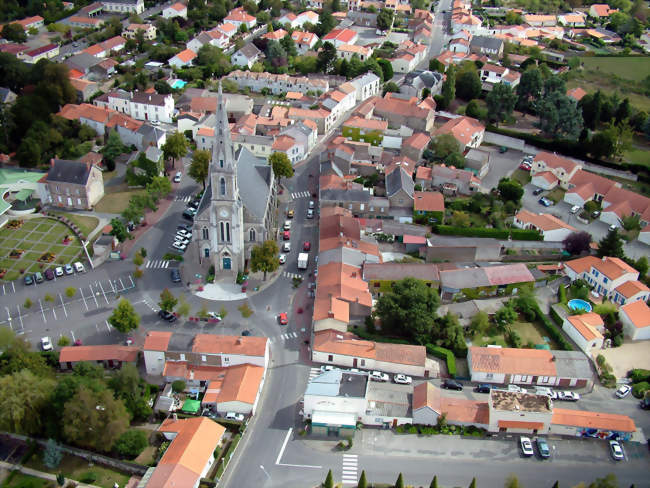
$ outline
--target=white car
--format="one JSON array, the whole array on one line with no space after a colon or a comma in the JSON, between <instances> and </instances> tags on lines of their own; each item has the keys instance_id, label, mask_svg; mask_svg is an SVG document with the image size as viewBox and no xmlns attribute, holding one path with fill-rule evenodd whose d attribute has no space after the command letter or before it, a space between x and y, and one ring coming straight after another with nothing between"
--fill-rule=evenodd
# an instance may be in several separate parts
<instances>
[{"instance_id":1,"label":"white car","mask_svg":"<svg viewBox=\"0 0 650 488\"><path fill-rule=\"evenodd\" d=\"M282 248L283 252L287 253L291 251L291 244L288 240L286 243L285 241Z\"/></svg>"},{"instance_id":2,"label":"white car","mask_svg":"<svg viewBox=\"0 0 650 488\"><path fill-rule=\"evenodd\" d=\"M381 371L372 371L369 376L371 380L382 382L388 382L389 378L388 374L380 372Z\"/></svg>"},{"instance_id":3,"label":"white car","mask_svg":"<svg viewBox=\"0 0 650 488\"><path fill-rule=\"evenodd\" d=\"M520 440L520 445L524 456L529 457L534 455L534 452L531 441L528 437L521 437Z\"/></svg>"},{"instance_id":4,"label":"white car","mask_svg":"<svg viewBox=\"0 0 650 488\"><path fill-rule=\"evenodd\" d=\"M73 265L76 272L78 273L82 273L86 270L81 262L75 262Z\"/></svg>"},{"instance_id":5,"label":"white car","mask_svg":"<svg viewBox=\"0 0 650 488\"><path fill-rule=\"evenodd\" d=\"M580 395L578 393L569 391L561 391L563 392L558 392L558 400L565 401L577 401L580 399Z\"/></svg>"},{"instance_id":6,"label":"white car","mask_svg":"<svg viewBox=\"0 0 650 488\"><path fill-rule=\"evenodd\" d=\"M221 321L222 319L222 317L218 314L215 312L208 312L207 314L208 318L215 320Z\"/></svg>"},{"instance_id":7,"label":"white car","mask_svg":"<svg viewBox=\"0 0 650 488\"><path fill-rule=\"evenodd\" d=\"M184 237L176 235L174 239L174 242L177 242L185 245L189 244L190 240Z\"/></svg>"},{"instance_id":8,"label":"white car","mask_svg":"<svg viewBox=\"0 0 650 488\"><path fill-rule=\"evenodd\" d=\"M553 398L553 392L550 388L546 387L536 387L535 392L535 394L540 395L548 396L549 398Z\"/></svg>"},{"instance_id":9,"label":"white car","mask_svg":"<svg viewBox=\"0 0 650 488\"><path fill-rule=\"evenodd\" d=\"M178 230L176 234L186 238L191 238L192 234L192 232L187 230L181 229L179 230Z\"/></svg>"},{"instance_id":10,"label":"white car","mask_svg":"<svg viewBox=\"0 0 650 488\"><path fill-rule=\"evenodd\" d=\"M289 231L291 228L291 222L290 220L286 220L284 223L283 229L286 231Z\"/></svg>"},{"instance_id":11,"label":"white car","mask_svg":"<svg viewBox=\"0 0 650 488\"><path fill-rule=\"evenodd\" d=\"M53 346L50 337L42 337L40 341L41 347L43 351L48 351L53 350Z\"/></svg>"},{"instance_id":12,"label":"white car","mask_svg":"<svg viewBox=\"0 0 650 488\"><path fill-rule=\"evenodd\" d=\"M507 391L519 393L527 393L527 391L526 389L513 384L509 384L507 387Z\"/></svg>"},{"instance_id":13,"label":"white car","mask_svg":"<svg viewBox=\"0 0 650 488\"><path fill-rule=\"evenodd\" d=\"M240 413L231 412L227 412L224 419L231 420L242 422L244 419L244 415Z\"/></svg>"},{"instance_id":14,"label":"white car","mask_svg":"<svg viewBox=\"0 0 650 488\"><path fill-rule=\"evenodd\" d=\"M581 207L577 205L573 205L570 211L573 215L574 214L578 213L581 209Z\"/></svg>"},{"instance_id":15,"label":"white car","mask_svg":"<svg viewBox=\"0 0 650 488\"><path fill-rule=\"evenodd\" d=\"M320 368L321 373L323 373L337 369L339 369L331 365L322 365Z\"/></svg>"},{"instance_id":16,"label":"white car","mask_svg":"<svg viewBox=\"0 0 650 488\"><path fill-rule=\"evenodd\" d=\"M619 442L615 440L610 440L609 443L611 455L612 455L613 459L618 461L624 459L624 456L623 451Z\"/></svg>"},{"instance_id":17,"label":"white car","mask_svg":"<svg viewBox=\"0 0 650 488\"><path fill-rule=\"evenodd\" d=\"M64 275L64 272L63 267L59 266L60 267L56 267L54 271L56 277L60 277Z\"/></svg>"},{"instance_id":18,"label":"white car","mask_svg":"<svg viewBox=\"0 0 650 488\"><path fill-rule=\"evenodd\" d=\"M179 170L175 175L173 180L175 183L179 183L180 182L182 177L182 174Z\"/></svg>"},{"instance_id":19,"label":"white car","mask_svg":"<svg viewBox=\"0 0 650 488\"><path fill-rule=\"evenodd\" d=\"M394 382L398 384L403 384L408 385L412 383L412 378L409 376L402 374L395 374L393 378Z\"/></svg>"},{"instance_id":20,"label":"white car","mask_svg":"<svg viewBox=\"0 0 650 488\"><path fill-rule=\"evenodd\" d=\"M615 393L616 397L620 398L620 399L624 398L631 392L632 388L628 385L624 384L625 385L622 385L617 389Z\"/></svg>"},{"instance_id":21,"label":"white car","mask_svg":"<svg viewBox=\"0 0 650 488\"><path fill-rule=\"evenodd\" d=\"M172 245L172 247L176 249L181 251L185 251L187 247L185 244L178 242L174 242Z\"/></svg>"},{"instance_id":22,"label":"white car","mask_svg":"<svg viewBox=\"0 0 650 488\"><path fill-rule=\"evenodd\" d=\"M286 262L286 255L284 254L280 254L278 260L279 260L279 264L285 264Z\"/></svg>"}]
</instances>

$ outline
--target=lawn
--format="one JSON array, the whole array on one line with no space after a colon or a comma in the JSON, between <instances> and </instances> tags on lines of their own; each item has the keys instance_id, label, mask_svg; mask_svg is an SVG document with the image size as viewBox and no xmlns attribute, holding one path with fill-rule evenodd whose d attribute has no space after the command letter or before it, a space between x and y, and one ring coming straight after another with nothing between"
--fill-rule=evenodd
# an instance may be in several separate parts
<instances>
[{"instance_id":1,"label":"lawn","mask_svg":"<svg viewBox=\"0 0 650 488\"><path fill-rule=\"evenodd\" d=\"M640 81L650 75L650 63L647 57L581 57L580 60L583 64L584 68L590 70L594 70L604 75L613 75L634 81Z\"/></svg>"},{"instance_id":2,"label":"lawn","mask_svg":"<svg viewBox=\"0 0 650 488\"><path fill-rule=\"evenodd\" d=\"M122 212L126 209L132 196L145 193L145 189L139 189L135 190L120 191L112 193L106 193L102 199L95 205L95 212L120 214Z\"/></svg>"},{"instance_id":3,"label":"lawn","mask_svg":"<svg viewBox=\"0 0 650 488\"><path fill-rule=\"evenodd\" d=\"M82 216L69 213L61 212L52 212L57 215L61 215L65 217L70 221L74 223L80 230L83 235L87 236L95 229L99 222L98 218L90 216Z\"/></svg>"},{"instance_id":4,"label":"lawn","mask_svg":"<svg viewBox=\"0 0 650 488\"><path fill-rule=\"evenodd\" d=\"M91 484L107 488L112 488L116 482L122 487L126 485L130 477L129 475L97 464L90 466L87 461L79 457L65 454L60 465L55 469L48 469L42 462L41 450L26 463L28 467L42 471L55 474L61 472L67 477L79 481L83 481L85 477ZM95 481L90 482L89 473L95 474Z\"/></svg>"},{"instance_id":5,"label":"lawn","mask_svg":"<svg viewBox=\"0 0 650 488\"><path fill-rule=\"evenodd\" d=\"M512 330L518 333L524 346L530 343L535 345L540 344L548 344L551 349L555 349L557 346L545 333L544 329L539 324L522 321L516 321L511 326ZM503 334L499 333L494 330L490 330L486 336L476 337L472 340L474 346L483 346L493 344L500 345L504 347L509 347L506 342Z\"/></svg>"},{"instance_id":6,"label":"lawn","mask_svg":"<svg viewBox=\"0 0 650 488\"><path fill-rule=\"evenodd\" d=\"M628 162L642 165L650 167L650 148L646 149L635 149L629 150L623 153L623 156Z\"/></svg>"},{"instance_id":7,"label":"lawn","mask_svg":"<svg viewBox=\"0 0 650 488\"><path fill-rule=\"evenodd\" d=\"M564 199L565 192L566 191L558 187L557 187L551 191L547 194L546 193L545 197L551 200L556 204Z\"/></svg>"},{"instance_id":8,"label":"lawn","mask_svg":"<svg viewBox=\"0 0 650 488\"><path fill-rule=\"evenodd\" d=\"M531 179L530 173L526 171L520 169L516 169L511 175L511 179L513 179L517 181L523 186L524 186L529 183L530 183Z\"/></svg>"},{"instance_id":9,"label":"lawn","mask_svg":"<svg viewBox=\"0 0 650 488\"><path fill-rule=\"evenodd\" d=\"M40 478L27 475L17 471L9 474L2 485L2 488L54 488L57 486L56 482L47 480Z\"/></svg>"}]
</instances>

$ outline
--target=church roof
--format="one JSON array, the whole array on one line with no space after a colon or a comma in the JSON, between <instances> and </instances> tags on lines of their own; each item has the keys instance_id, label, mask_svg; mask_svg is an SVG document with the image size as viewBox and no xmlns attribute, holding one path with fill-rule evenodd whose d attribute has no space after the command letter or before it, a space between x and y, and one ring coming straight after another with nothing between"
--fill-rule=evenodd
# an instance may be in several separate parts
<instances>
[{"instance_id":1,"label":"church roof","mask_svg":"<svg viewBox=\"0 0 650 488\"><path fill-rule=\"evenodd\" d=\"M237 180L241 199L247 212L251 215L263 222L268 200L268 196L272 183L273 176L270 166L262 159L255 157L246 147L241 147L237 155Z\"/></svg>"}]
</instances>

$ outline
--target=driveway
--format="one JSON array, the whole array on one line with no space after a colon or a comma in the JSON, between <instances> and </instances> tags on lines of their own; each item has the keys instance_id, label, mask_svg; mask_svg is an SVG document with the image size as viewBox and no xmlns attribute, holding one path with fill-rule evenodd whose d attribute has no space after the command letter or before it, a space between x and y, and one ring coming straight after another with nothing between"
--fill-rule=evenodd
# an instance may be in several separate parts
<instances>
[{"instance_id":1,"label":"driveway","mask_svg":"<svg viewBox=\"0 0 650 488\"><path fill-rule=\"evenodd\" d=\"M648 347L650 344L648 341L640 341L634 342L626 340L623 345L617 348L610 348L599 351L607 360L613 369L613 374L618 378L624 378L629 370L635 368L650 369L650 356L648 353Z\"/></svg>"},{"instance_id":2,"label":"driveway","mask_svg":"<svg viewBox=\"0 0 650 488\"><path fill-rule=\"evenodd\" d=\"M481 186L484 190L489 192L491 189L497 186L500 179L509 175L517 169L525 153L519 151L510 149L504 153L499 153L498 147L483 145L478 149L490 153L490 167L488 172L482 180Z\"/></svg>"}]
</instances>

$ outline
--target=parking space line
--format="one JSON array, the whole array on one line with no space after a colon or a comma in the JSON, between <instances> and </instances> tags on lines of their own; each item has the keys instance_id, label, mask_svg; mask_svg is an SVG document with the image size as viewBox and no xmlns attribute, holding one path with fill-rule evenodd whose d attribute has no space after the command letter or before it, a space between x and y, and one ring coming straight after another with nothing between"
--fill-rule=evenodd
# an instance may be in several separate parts
<instances>
[{"instance_id":1,"label":"parking space line","mask_svg":"<svg viewBox=\"0 0 650 488\"><path fill-rule=\"evenodd\" d=\"M95 294L92 288L92 285L89 285L90 292L92 297L94 300L96 304L96 307L99 308L98 302L96 298Z\"/></svg>"},{"instance_id":2,"label":"parking space line","mask_svg":"<svg viewBox=\"0 0 650 488\"><path fill-rule=\"evenodd\" d=\"M110 283L112 291L115 295L117 293L112 280L109 280L109 285Z\"/></svg>"},{"instance_id":3,"label":"parking space line","mask_svg":"<svg viewBox=\"0 0 650 488\"><path fill-rule=\"evenodd\" d=\"M99 282L99 286L103 295L107 305L109 304L109 302L106 296L105 292L101 283L102 282Z\"/></svg>"},{"instance_id":4,"label":"parking space line","mask_svg":"<svg viewBox=\"0 0 650 488\"><path fill-rule=\"evenodd\" d=\"M11 282L13 293L14 293L16 292L14 283L13 281Z\"/></svg>"},{"instance_id":5,"label":"parking space line","mask_svg":"<svg viewBox=\"0 0 650 488\"><path fill-rule=\"evenodd\" d=\"M20 319L21 329L24 329L24 325L22 319L22 317L20 311L20 307L21 306L17 305L18 315L19 321Z\"/></svg>"},{"instance_id":6,"label":"parking space line","mask_svg":"<svg viewBox=\"0 0 650 488\"><path fill-rule=\"evenodd\" d=\"M46 322L47 324L47 319L46 319L42 304L41 300L40 299L38 300L42 315L45 324Z\"/></svg>"},{"instance_id":7,"label":"parking space line","mask_svg":"<svg viewBox=\"0 0 650 488\"><path fill-rule=\"evenodd\" d=\"M71 330L71 334L73 342L73 344L76 340L74 333L75 332Z\"/></svg>"},{"instance_id":8,"label":"parking space line","mask_svg":"<svg viewBox=\"0 0 650 488\"><path fill-rule=\"evenodd\" d=\"M107 322L109 321L105 320L105 323L109 333L111 332L111 325Z\"/></svg>"},{"instance_id":9,"label":"parking space line","mask_svg":"<svg viewBox=\"0 0 650 488\"><path fill-rule=\"evenodd\" d=\"M5 295L6 293L5 288L4 286L6 285L2 284L2 291L3 293L1 294Z\"/></svg>"},{"instance_id":10,"label":"parking space line","mask_svg":"<svg viewBox=\"0 0 650 488\"><path fill-rule=\"evenodd\" d=\"M123 283L121 278L119 278L119 281L122 288L121 291L124 291L125 289L125 287Z\"/></svg>"},{"instance_id":11,"label":"parking space line","mask_svg":"<svg viewBox=\"0 0 650 488\"><path fill-rule=\"evenodd\" d=\"M66 317L68 316L63 299L62 300L62 296L59 292L59 295L62 306L64 312Z\"/></svg>"},{"instance_id":12,"label":"parking space line","mask_svg":"<svg viewBox=\"0 0 650 488\"><path fill-rule=\"evenodd\" d=\"M55 309L54 305L53 305L51 310L53 314L55 320L57 320L57 315L56 317Z\"/></svg>"},{"instance_id":13,"label":"parking space line","mask_svg":"<svg viewBox=\"0 0 650 488\"><path fill-rule=\"evenodd\" d=\"M12 319L9 308L5 306L5 308L7 312L8 319L8 323L11 329L13 330Z\"/></svg>"},{"instance_id":14,"label":"parking space line","mask_svg":"<svg viewBox=\"0 0 650 488\"><path fill-rule=\"evenodd\" d=\"M132 287L135 288L135 284L130 274L129 277L129 278L131 282Z\"/></svg>"},{"instance_id":15,"label":"parking space line","mask_svg":"<svg viewBox=\"0 0 650 488\"><path fill-rule=\"evenodd\" d=\"M87 311L89 311L89 308L87 304L81 288L79 288L81 296Z\"/></svg>"}]
</instances>

